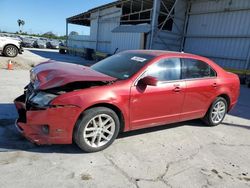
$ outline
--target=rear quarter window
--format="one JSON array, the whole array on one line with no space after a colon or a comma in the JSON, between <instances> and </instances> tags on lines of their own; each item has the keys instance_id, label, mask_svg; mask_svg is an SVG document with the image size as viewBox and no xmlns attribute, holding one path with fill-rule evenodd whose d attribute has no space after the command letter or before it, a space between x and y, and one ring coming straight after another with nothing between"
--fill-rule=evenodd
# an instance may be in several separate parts
<instances>
[{"instance_id":1,"label":"rear quarter window","mask_svg":"<svg viewBox=\"0 0 250 188\"><path fill-rule=\"evenodd\" d=\"M207 64L207 63L200 60L185 58L183 59L182 60L182 79L202 78L209 77L213 77L217 76L216 72L212 69L210 65Z\"/></svg>"}]
</instances>

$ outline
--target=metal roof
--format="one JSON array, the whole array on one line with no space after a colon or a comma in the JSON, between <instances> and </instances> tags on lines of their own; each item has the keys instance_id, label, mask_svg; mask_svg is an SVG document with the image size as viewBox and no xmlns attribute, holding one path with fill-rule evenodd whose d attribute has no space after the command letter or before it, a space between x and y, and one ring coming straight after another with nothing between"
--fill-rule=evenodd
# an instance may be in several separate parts
<instances>
[{"instance_id":1,"label":"metal roof","mask_svg":"<svg viewBox=\"0 0 250 188\"><path fill-rule=\"evenodd\" d=\"M74 16L70 17L66 19L68 23L75 24L79 25L90 26L90 14L99 10L101 10L114 6L116 6L122 3L122 2L129 1L127 0L119 0L114 2L113 2L100 6L94 8L87 11Z\"/></svg>"},{"instance_id":2,"label":"metal roof","mask_svg":"<svg viewBox=\"0 0 250 188\"><path fill-rule=\"evenodd\" d=\"M79 25L90 26L90 14L99 10L101 10L109 8L114 6L119 7L123 6L122 5L122 4L128 6L127 8L131 6L130 5L129 2L133 2L133 7L139 7L141 6L141 2L143 1L143 6L147 7L148 8L152 8L153 4L153 0L119 0L113 2L100 6L96 7L87 11L74 16L70 17L66 19L68 23L75 24ZM172 5L175 0L161 0L164 1L166 5L168 4Z\"/></svg>"}]
</instances>

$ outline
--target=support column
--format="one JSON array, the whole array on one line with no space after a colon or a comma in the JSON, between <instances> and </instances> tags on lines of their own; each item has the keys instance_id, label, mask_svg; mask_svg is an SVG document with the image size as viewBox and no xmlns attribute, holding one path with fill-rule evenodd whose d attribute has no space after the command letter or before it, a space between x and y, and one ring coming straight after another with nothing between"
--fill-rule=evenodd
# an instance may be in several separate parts
<instances>
[{"instance_id":1,"label":"support column","mask_svg":"<svg viewBox=\"0 0 250 188\"><path fill-rule=\"evenodd\" d=\"M100 14L100 10L98 10L97 23L96 36L96 42L95 51L99 50L98 49L98 42L99 28L99 20Z\"/></svg>"},{"instance_id":2,"label":"support column","mask_svg":"<svg viewBox=\"0 0 250 188\"><path fill-rule=\"evenodd\" d=\"M151 27L150 38L149 49L152 49L153 45L153 42L156 29L157 31L158 23L158 18L160 9L161 1L162 0L154 0L153 5L153 9L151 15Z\"/></svg>"},{"instance_id":3,"label":"support column","mask_svg":"<svg viewBox=\"0 0 250 188\"><path fill-rule=\"evenodd\" d=\"M68 20L66 18L66 45L68 48Z\"/></svg>"},{"instance_id":4,"label":"support column","mask_svg":"<svg viewBox=\"0 0 250 188\"><path fill-rule=\"evenodd\" d=\"M182 39L181 44L180 51L184 51L186 37L188 26L189 18L190 14L191 2L188 1L187 4L185 17L184 30L183 28Z\"/></svg>"}]
</instances>

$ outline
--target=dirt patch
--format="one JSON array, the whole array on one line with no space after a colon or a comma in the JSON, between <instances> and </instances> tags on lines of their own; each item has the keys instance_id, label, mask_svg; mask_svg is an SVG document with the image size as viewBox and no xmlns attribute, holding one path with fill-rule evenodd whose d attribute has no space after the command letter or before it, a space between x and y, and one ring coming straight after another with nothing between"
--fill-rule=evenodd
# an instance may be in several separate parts
<instances>
[{"instance_id":1,"label":"dirt patch","mask_svg":"<svg viewBox=\"0 0 250 188\"><path fill-rule=\"evenodd\" d=\"M211 170L211 171L216 174L218 174L218 171L214 169Z\"/></svg>"},{"instance_id":2,"label":"dirt patch","mask_svg":"<svg viewBox=\"0 0 250 188\"><path fill-rule=\"evenodd\" d=\"M81 179L84 180L91 180L92 178L90 174L81 174Z\"/></svg>"},{"instance_id":3,"label":"dirt patch","mask_svg":"<svg viewBox=\"0 0 250 188\"><path fill-rule=\"evenodd\" d=\"M13 58L2 56L0 56L0 69L7 69L8 65L8 62L11 61L13 69L16 70L28 70L35 66L36 65L40 63L49 60L45 58L44 58L33 53L28 50L24 50L23 54L19 54L18 56Z\"/></svg>"}]
</instances>

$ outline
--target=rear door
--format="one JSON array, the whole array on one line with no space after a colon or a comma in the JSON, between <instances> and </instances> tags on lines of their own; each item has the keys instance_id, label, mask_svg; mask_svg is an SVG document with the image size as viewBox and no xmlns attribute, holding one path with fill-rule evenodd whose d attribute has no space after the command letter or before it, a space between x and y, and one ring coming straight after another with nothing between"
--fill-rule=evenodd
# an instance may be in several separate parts
<instances>
[{"instance_id":1,"label":"rear door","mask_svg":"<svg viewBox=\"0 0 250 188\"><path fill-rule=\"evenodd\" d=\"M185 80L186 84L185 97L183 105L182 110L181 120L187 120L199 118L203 117L207 111L210 105L216 94L217 85L216 78L216 72L205 62L199 60L188 58L181 59L182 63L182 80Z\"/></svg>"},{"instance_id":2,"label":"rear door","mask_svg":"<svg viewBox=\"0 0 250 188\"><path fill-rule=\"evenodd\" d=\"M130 111L130 120L131 128L134 129L149 127L156 125L175 122L180 121L180 115L183 103L184 97L185 86L185 82L180 79L181 73L181 63L179 58L173 58L169 59L164 59L157 63L149 67L147 71L141 78L147 76L152 76L158 79L158 86L148 86L143 89L136 85L132 86L131 90Z\"/></svg>"}]
</instances>

